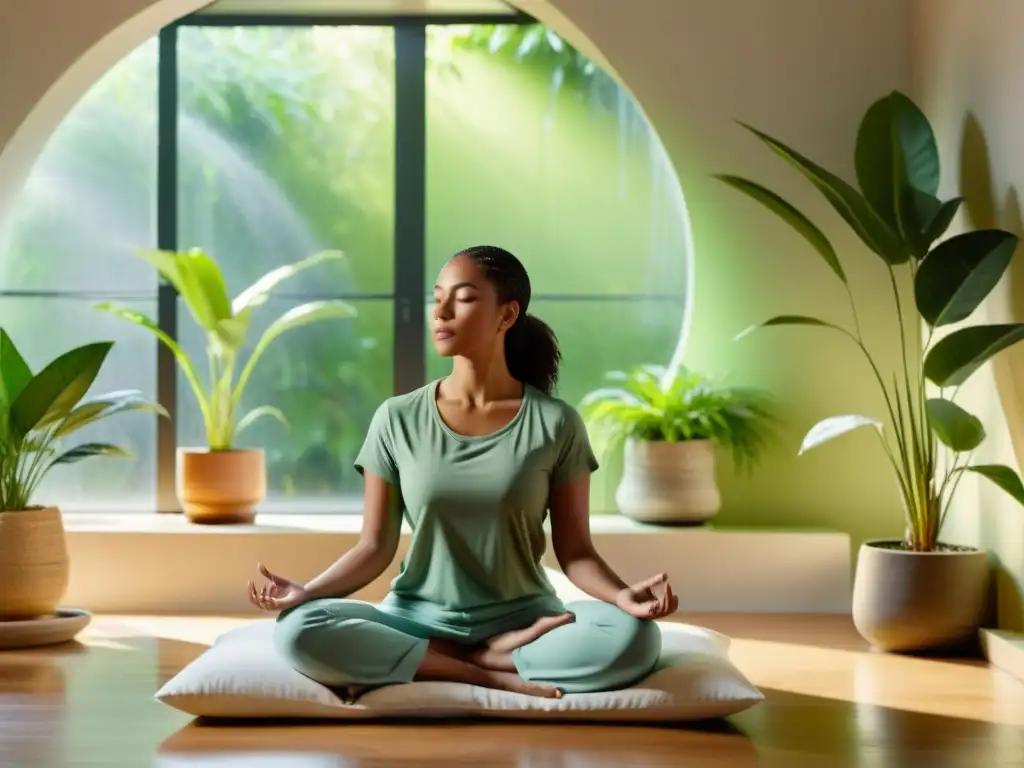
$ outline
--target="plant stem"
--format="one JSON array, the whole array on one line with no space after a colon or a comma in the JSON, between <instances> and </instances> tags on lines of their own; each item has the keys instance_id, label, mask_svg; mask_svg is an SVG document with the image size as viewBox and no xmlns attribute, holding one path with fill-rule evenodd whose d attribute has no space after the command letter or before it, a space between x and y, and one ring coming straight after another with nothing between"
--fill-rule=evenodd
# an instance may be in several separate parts
<instances>
[{"instance_id":1,"label":"plant stem","mask_svg":"<svg viewBox=\"0 0 1024 768\"><path fill-rule=\"evenodd\" d=\"M891 265L887 265L898 320L902 367L904 376L908 425L910 431L912 452L908 459L914 466L913 488L915 493L910 502L915 509L906 511L911 520L909 545L916 550L920 547L930 549L934 543L927 540L930 531L921 528L929 529L930 501L931 463L923 453L923 446L926 441L927 421L924 403L924 389L922 383L913 381L910 374L904 313L895 271ZM915 411L919 406L921 410L920 420ZM916 518L917 525L912 524Z\"/></svg>"},{"instance_id":2,"label":"plant stem","mask_svg":"<svg viewBox=\"0 0 1024 768\"><path fill-rule=\"evenodd\" d=\"M911 461L911 451L905 444L900 453L900 458L905 472L906 484L903 500L904 504L904 510L910 530L914 531L919 522L917 517L918 511L915 501L916 480ZM899 390L895 372L893 375L893 384L896 396L897 418L902 425L906 418L904 410L903 398Z\"/></svg>"},{"instance_id":3,"label":"plant stem","mask_svg":"<svg viewBox=\"0 0 1024 768\"><path fill-rule=\"evenodd\" d=\"M232 399L232 390L234 366L234 355L217 349L213 344L208 344L208 356L210 372L210 415L206 422L208 444L211 450L230 450L234 429L234 403Z\"/></svg>"},{"instance_id":4,"label":"plant stem","mask_svg":"<svg viewBox=\"0 0 1024 768\"><path fill-rule=\"evenodd\" d=\"M955 497L956 491L964 473L964 469L969 465L975 452L971 451L964 463L963 467L957 467L957 460L955 457L953 470L947 474L943 484L945 486L950 477L953 477L952 485L949 489L948 495L940 495L940 499L942 507L938 529L940 532L945 523L947 515L951 508L953 498Z\"/></svg>"},{"instance_id":5,"label":"plant stem","mask_svg":"<svg viewBox=\"0 0 1024 768\"><path fill-rule=\"evenodd\" d=\"M36 451L30 453L24 450L25 446L18 453L18 466L19 470L26 468L23 477L20 473L16 481L17 487L18 503L23 508L27 506L35 490L45 474L49 447L55 438L56 427L49 430L41 437Z\"/></svg>"},{"instance_id":6,"label":"plant stem","mask_svg":"<svg viewBox=\"0 0 1024 768\"><path fill-rule=\"evenodd\" d=\"M898 405L894 410L893 402L880 370L863 340L860 334L859 323L855 335L840 327L836 326L841 332L852 340L862 352L870 367L882 392L901 458L905 459L907 452L905 446L905 437L902 426L902 417L897 418ZM895 471L901 492L906 502L909 492L910 472L905 460L903 470L907 473L904 474L889 447L885 442L883 436L883 445ZM898 398L898 388L894 386L894 393Z\"/></svg>"},{"instance_id":7,"label":"plant stem","mask_svg":"<svg viewBox=\"0 0 1024 768\"><path fill-rule=\"evenodd\" d=\"M849 299L854 326L856 338L862 341L862 335L859 317L852 291L848 283L844 282L845 289Z\"/></svg>"}]
</instances>

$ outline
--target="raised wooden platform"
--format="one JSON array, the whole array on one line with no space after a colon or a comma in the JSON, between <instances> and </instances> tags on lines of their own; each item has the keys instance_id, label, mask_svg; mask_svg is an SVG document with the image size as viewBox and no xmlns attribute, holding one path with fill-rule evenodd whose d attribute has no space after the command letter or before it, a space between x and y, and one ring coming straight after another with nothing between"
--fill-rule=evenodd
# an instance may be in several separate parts
<instances>
[{"instance_id":1,"label":"raised wooden platform","mask_svg":"<svg viewBox=\"0 0 1024 768\"><path fill-rule=\"evenodd\" d=\"M245 587L260 561L289 578L308 581L358 542L361 515L260 515L255 525L205 526L190 524L182 515L72 513L65 516L73 575L65 604L99 613L179 615L228 615L250 611ZM603 557L623 579L633 582L663 570L668 572L680 600L680 609L688 612L849 613L851 597L851 543L848 534L830 530L652 526L639 524L619 515L592 516L593 539ZM399 556L382 577L354 596L377 602L385 595L408 544L407 532L399 544ZM549 545L545 564L558 568Z\"/></svg>"},{"instance_id":2,"label":"raised wooden platform","mask_svg":"<svg viewBox=\"0 0 1024 768\"><path fill-rule=\"evenodd\" d=\"M46 649L0 652L0 766L7 768L60 768L83 765L175 768L280 765L290 768L378 768L382 766L461 766L533 768L684 768L688 766L719 768L888 767L992 768L1024 765L1024 685L1007 674L972 659L936 660L872 653L857 636L848 617L827 615L687 615L685 620L724 631L735 639L733 659L767 695L767 702L728 721L681 727L448 723L443 725L311 725L235 726L201 725L152 699L153 691L204 649L219 634L247 619L101 617L74 644Z\"/></svg>"}]
</instances>

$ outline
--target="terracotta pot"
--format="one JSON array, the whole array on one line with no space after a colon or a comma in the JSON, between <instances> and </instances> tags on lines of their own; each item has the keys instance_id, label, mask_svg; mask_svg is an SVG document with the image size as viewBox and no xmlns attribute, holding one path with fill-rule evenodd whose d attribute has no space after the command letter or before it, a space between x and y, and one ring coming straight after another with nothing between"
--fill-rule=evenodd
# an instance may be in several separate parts
<instances>
[{"instance_id":1,"label":"terracotta pot","mask_svg":"<svg viewBox=\"0 0 1024 768\"><path fill-rule=\"evenodd\" d=\"M894 548L898 541L868 541L860 547L853 591L853 619L858 632L876 648L886 651L919 651L940 649L974 642L985 614L990 568L988 552L969 548L928 552L912 552Z\"/></svg>"},{"instance_id":2,"label":"terracotta pot","mask_svg":"<svg viewBox=\"0 0 1024 768\"><path fill-rule=\"evenodd\" d=\"M0 620L25 620L53 614L63 599L69 586L70 564L61 511L56 506L20 511L0 512Z\"/></svg>"},{"instance_id":3,"label":"terracotta pot","mask_svg":"<svg viewBox=\"0 0 1024 768\"><path fill-rule=\"evenodd\" d=\"M625 444L623 474L615 496L618 507L623 514L638 521L658 523L702 523L714 517L721 508L721 499L716 480L714 444L707 440L676 442L652 442L630 440Z\"/></svg>"},{"instance_id":4,"label":"terracotta pot","mask_svg":"<svg viewBox=\"0 0 1024 768\"><path fill-rule=\"evenodd\" d=\"M211 451L207 449L179 449L177 457L177 495L187 517L193 522L212 524L235 523L251 523L255 518L255 507L266 495L265 459L263 451L258 449Z\"/></svg>"}]
</instances>

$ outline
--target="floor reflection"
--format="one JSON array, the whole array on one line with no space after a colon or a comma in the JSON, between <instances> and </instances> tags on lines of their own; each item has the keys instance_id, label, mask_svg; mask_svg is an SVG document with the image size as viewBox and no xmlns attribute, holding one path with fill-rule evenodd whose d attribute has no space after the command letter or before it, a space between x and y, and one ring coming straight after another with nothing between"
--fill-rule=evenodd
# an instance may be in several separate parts
<instances>
[{"instance_id":1,"label":"floor reflection","mask_svg":"<svg viewBox=\"0 0 1024 768\"><path fill-rule=\"evenodd\" d=\"M757 749L742 732L725 722L683 728L601 724L541 725L518 722L458 724L348 725L329 724L306 726L254 725L235 727L190 724L161 744L158 768L229 768L276 764L255 761L269 756L290 768L377 768L385 766L484 766L496 768L677 768L710 764L746 768L762 765ZM282 752L279 745L286 742L296 745L293 751Z\"/></svg>"},{"instance_id":2,"label":"floor reflection","mask_svg":"<svg viewBox=\"0 0 1024 768\"><path fill-rule=\"evenodd\" d=\"M0 767L62 765L66 725L66 677L60 654L47 653L34 660L21 655L5 658L0 654L0 678L2 685L0 696ZM39 717L40 708L59 713L56 717ZM72 653L79 650L70 646L67 651Z\"/></svg>"}]
</instances>

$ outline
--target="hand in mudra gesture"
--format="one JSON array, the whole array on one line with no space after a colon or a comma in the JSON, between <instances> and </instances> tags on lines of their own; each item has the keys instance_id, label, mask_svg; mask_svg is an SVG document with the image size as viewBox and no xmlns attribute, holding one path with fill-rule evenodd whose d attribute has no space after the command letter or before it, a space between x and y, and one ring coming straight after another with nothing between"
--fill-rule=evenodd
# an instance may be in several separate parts
<instances>
[{"instance_id":1,"label":"hand in mudra gesture","mask_svg":"<svg viewBox=\"0 0 1024 768\"><path fill-rule=\"evenodd\" d=\"M675 612L678 608L678 599L673 592L666 573L661 573L630 586L620 592L616 599L616 606L637 618L655 620ZM655 593L654 588L662 584L665 588L660 596Z\"/></svg>"},{"instance_id":2,"label":"hand in mudra gesture","mask_svg":"<svg viewBox=\"0 0 1024 768\"><path fill-rule=\"evenodd\" d=\"M308 599L308 594L302 585L270 572L264 565L258 564L259 571L268 581L258 591L252 579L248 582L250 602L261 610L272 611L279 611L299 605Z\"/></svg>"}]
</instances>

